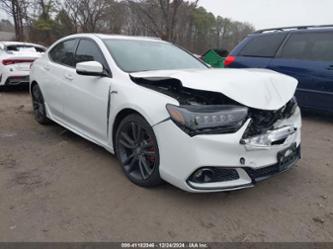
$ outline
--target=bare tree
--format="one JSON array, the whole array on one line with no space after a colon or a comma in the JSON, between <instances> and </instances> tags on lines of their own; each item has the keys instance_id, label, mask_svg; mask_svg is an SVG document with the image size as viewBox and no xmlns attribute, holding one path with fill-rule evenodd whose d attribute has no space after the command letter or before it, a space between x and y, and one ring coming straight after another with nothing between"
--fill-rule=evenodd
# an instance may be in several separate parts
<instances>
[{"instance_id":1,"label":"bare tree","mask_svg":"<svg viewBox=\"0 0 333 249\"><path fill-rule=\"evenodd\" d=\"M24 20L27 20L27 8L28 10L29 1L23 0L0 0L0 4L4 11L11 16L12 16L14 23L16 39L20 41L24 40Z\"/></svg>"},{"instance_id":2,"label":"bare tree","mask_svg":"<svg viewBox=\"0 0 333 249\"><path fill-rule=\"evenodd\" d=\"M137 1L131 0L127 0L128 4L137 15L139 20L143 26L151 31L151 32L160 37L164 40L173 41L175 37L174 36L175 27L176 27L178 19L178 15L180 7L184 4L184 0L141 0Z\"/></svg>"},{"instance_id":3,"label":"bare tree","mask_svg":"<svg viewBox=\"0 0 333 249\"><path fill-rule=\"evenodd\" d=\"M80 27L82 32L97 32L99 22L103 19L109 6L113 2L108 0L65 0L65 9L67 9L72 20L78 32Z\"/></svg>"},{"instance_id":4,"label":"bare tree","mask_svg":"<svg viewBox=\"0 0 333 249\"><path fill-rule=\"evenodd\" d=\"M254 30L252 25L235 21L215 15L204 8L198 6L198 0L0 0L0 6L13 17L18 41L24 39L24 29L28 30L30 40L48 44L59 38L72 33L83 32L102 32L106 33L147 36L156 36L180 45L196 53L202 53L211 48L222 48L230 50L243 38Z\"/></svg>"},{"instance_id":5,"label":"bare tree","mask_svg":"<svg viewBox=\"0 0 333 249\"><path fill-rule=\"evenodd\" d=\"M81 1L79 0L65 0L64 3L64 10L66 10L68 15L71 19L74 26L75 32L78 32L79 30L79 15L78 11L80 7Z\"/></svg>"}]
</instances>

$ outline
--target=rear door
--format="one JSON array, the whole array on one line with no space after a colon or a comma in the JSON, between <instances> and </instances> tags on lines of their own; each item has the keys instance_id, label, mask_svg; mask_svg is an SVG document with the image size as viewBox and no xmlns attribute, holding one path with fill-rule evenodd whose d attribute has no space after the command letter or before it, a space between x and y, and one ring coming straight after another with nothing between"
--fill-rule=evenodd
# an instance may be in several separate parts
<instances>
[{"instance_id":1,"label":"rear door","mask_svg":"<svg viewBox=\"0 0 333 249\"><path fill-rule=\"evenodd\" d=\"M333 112L333 32L322 31L310 32L302 32L292 33L280 51L275 59L271 61L269 68L279 72L287 74L298 79L299 83L296 95L298 99L299 104L303 107Z\"/></svg>"},{"instance_id":2,"label":"rear door","mask_svg":"<svg viewBox=\"0 0 333 249\"><path fill-rule=\"evenodd\" d=\"M264 68L268 67L270 62L275 56L282 43L286 36L286 33L268 33L266 34L257 34L249 36L246 40L242 42L239 47L232 51L231 55L236 56L236 60L229 67L236 68Z\"/></svg>"},{"instance_id":3,"label":"rear door","mask_svg":"<svg viewBox=\"0 0 333 249\"><path fill-rule=\"evenodd\" d=\"M64 89L63 87L66 75L74 70L75 63L74 62L74 55L78 40L76 39L71 39L60 42L48 53L49 60L47 59L44 60L41 66L41 70L44 72L40 74L39 81L42 81L43 85L43 93L46 103L50 110L53 117L62 121L64 117L63 107L64 97Z\"/></svg>"}]
</instances>

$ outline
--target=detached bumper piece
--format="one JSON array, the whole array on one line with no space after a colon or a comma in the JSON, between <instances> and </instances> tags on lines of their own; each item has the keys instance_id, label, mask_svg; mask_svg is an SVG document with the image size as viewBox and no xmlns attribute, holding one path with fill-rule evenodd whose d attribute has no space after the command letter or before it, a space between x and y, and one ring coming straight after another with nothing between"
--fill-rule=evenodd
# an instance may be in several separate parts
<instances>
[{"instance_id":1,"label":"detached bumper piece","mask_svg":"<svg viewBox=\"0 0 333 249\"><path fill-rule=\"evenodd\" d=\"M6 81L5 85L11 86L23 84L28 84L29 82L29 76L11 76L13 77L9 77Z\"/></svg>"}]
</instances>

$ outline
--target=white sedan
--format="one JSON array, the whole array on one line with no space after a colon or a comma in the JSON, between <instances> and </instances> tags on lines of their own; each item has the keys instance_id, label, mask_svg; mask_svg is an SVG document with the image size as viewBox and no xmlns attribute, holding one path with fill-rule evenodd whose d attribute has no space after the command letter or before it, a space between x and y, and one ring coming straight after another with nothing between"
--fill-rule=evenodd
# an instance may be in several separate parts
<instances>
[{"instance_id":1,"label":"white sedan","mask_svg":"<svg viewBox=\"0 0 333 249\"><path fill-rule=\"evenodd\" d=\"M23 83L29 83L30 67L33 61L40 57L45 52L46 48L40 45L31 43L15 42L0 42L0 87L6 85L6 86L22 84Z\"/></svg>"},{"instance_id":2,"label":"white sedan","mask_svg":"<svg viewBox=\"0 0 333 249\"><path fill-rule=\"evenodd\" d=\"M188 52L167 42L152 38L117 36L94 34L79 34L64 38L55 43L42 57L33 63L30 79L30 90L32 95L35 118L40 124L46 124L51 120L116 154L120 161L125 174L135 184L146 187L156 186L166 181L188 192L209 192L234 190L253 186L257 182L290 169L300 159L301 129L301 114L294 96L298 81L288 76L268 70L256 69L211 69Z\"/></svg>"}]
</instances>

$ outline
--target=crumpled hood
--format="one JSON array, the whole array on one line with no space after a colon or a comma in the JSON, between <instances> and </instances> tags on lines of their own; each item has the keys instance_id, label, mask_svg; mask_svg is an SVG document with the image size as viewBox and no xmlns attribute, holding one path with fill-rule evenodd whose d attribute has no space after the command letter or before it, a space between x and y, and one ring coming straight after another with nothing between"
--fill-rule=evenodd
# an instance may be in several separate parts
<instances>
[{"instance_id":1,"label":"crumpled hood","mask_svg":"<svg viewBox=\"0 0 333 249\"><path fill-rule=\"evenodd\" d=\"M277 110L281 108L294 96L298 82L297 80L291 77L271 70L261 69L192 69L190 70L174 70L148 71L129 74L135 78L142 78L153 81L157 81L163 79L176 79L180 81L184 87L199 90L219 92L241 104L253 108L265 110Z\"/></svg>"}]
</instances>

